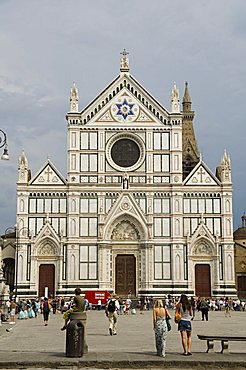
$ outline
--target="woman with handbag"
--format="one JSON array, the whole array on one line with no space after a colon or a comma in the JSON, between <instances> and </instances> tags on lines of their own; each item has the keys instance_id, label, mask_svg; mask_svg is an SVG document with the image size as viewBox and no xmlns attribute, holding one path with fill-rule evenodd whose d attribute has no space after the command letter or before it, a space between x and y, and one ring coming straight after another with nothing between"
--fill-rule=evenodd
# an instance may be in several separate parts
<instances>
[{"instance_id":1,"label":"woman with handbag","mask_svg":"<svg viewBox=\"0 0 246 370\"><path fill-rule=\"evenodd\" d=\"M155 301L153 312L153 328L155 332L155 341L157 353L157 356L164 357L165 357L166 341L168 329L167 324L167 320L171 319L171 316L167 308L164 308L163 301L159 299Z\"/></svg>"},{"instance_id":2,"label":"woman with handbag","mask_svg":"<svg viewBox=\"0 0 246 370\"><path fill-rule=\"evenodd\" d=\"M184 350L183 355L188 356L188 355L192 355L191 350L192 329L191 322L193 316L192 311L192 307L189 301L187 296L184 294L182 294L178 303L176 307L175 318L175 322L179 323L178 324L178 331L180 331L181 335L183 350Z\"/></svg>"}]
</instances>

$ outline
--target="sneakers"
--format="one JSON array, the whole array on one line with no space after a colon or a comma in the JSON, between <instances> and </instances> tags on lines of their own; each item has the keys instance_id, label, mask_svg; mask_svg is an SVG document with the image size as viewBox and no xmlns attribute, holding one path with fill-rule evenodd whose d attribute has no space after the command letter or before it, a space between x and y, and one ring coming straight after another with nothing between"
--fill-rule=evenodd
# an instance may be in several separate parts
<instances>
[{"instance_id":1,"label":"sneakers","mask_svg":"<svg viewBox=\"0 0 246 370\"><path fill-rule=\"evenodd\" d=\"M113 329L109 328L109 332L111 336L113 335L112 330Z\"/></svg>"},{"instance_id":2,"label":"sneakers","mask_svg":"<svg viewBox=\"0 0 246 370\"><path fill-rule=\"evenodd\" d=\"M61 331L63 331L67 329L67 326L63 326L61 329Z\"/></svg>"}]
</instances>

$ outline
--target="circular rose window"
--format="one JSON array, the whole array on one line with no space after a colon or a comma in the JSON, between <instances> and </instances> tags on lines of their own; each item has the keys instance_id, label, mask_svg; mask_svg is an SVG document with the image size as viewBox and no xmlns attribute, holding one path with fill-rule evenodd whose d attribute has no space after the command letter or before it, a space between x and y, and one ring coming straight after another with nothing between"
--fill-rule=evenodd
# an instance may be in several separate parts
<instances>
[{"instance_id":1,"label":"circular rose window","mask_svg":"<svg viewBox=\"0 0 246 370\"><path fill-rule=\"evenodd\" d=\"M133 141L125 138L126 139L121 139L115 142L112 147L111 150L111 156L113 160L118 166L123 167L130 167L134 165L139 159L140 155L140 151L139 147L136 142Z\"/></svg>"},{"instance_id":2,"label":"circular rose window","mask_svg":"<svg viewBox=\"0 0 246 370\"><path fill-rule=\"evenodd\" d=\"M145 151L143 142L140 138L134 135L130 134L117 134L112 137L107 144L106 149L106 153L107 159L111 166L118 170L123 171L130 171L134 170L139 167L142 163L144 159L144 155Z\"/></svg>"}]
</instances>

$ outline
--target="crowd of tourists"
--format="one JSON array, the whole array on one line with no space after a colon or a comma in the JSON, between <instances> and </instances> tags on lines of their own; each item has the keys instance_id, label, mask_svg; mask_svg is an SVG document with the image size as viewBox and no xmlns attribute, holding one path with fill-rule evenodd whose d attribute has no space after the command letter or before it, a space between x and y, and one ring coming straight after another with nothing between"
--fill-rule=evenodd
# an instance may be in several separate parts
<instances>
[{"instance_id":1,"label":"crowd of tourists","mask_svg":"<svg viewBox=\"0 0 246 370\"><path fill-rule=\"evenodd\" d=\"M47 326L50 312L54 314L58 312L63 314L64 324L61 330L66 330L71 316L72 312L89 310L93 308L99 310L104 309L109 322L109 336L117 335L117 325L119 315L136 314L138 309L141 315L145 311L153 310L153 327L155 338L156 351L158 356L165 357L166 341L168 333L171 329L170 321L172 318L171 313L173 312L174 320L181 335L181 341L183 349L183 355L188 356L192 355L191 350L192 326L192 322L199 311L201 314L200 319L208 321L208 314L210 310L217 311L223 311L226 316L230 316L231 311L245 311L245 301L228 297L222 297L219 299L200 297L189 297L183 293L179 298L169 295L156 299L149 297L142 296L138 299L132 296L131 292L123 299L115 294L111 295L103 307L101 300L93 307L87 299L83 298L82 293L80 288L76 288L74 297L67 299L63 297L57 297L53 299L49 299L45 297L31 300L21 300L17 303L12 299L6 301L1 312L1 320L14 324L16 316L21 320L34 319L39 313L43 315L44 325Z\"/></svg>"}]
</instances>

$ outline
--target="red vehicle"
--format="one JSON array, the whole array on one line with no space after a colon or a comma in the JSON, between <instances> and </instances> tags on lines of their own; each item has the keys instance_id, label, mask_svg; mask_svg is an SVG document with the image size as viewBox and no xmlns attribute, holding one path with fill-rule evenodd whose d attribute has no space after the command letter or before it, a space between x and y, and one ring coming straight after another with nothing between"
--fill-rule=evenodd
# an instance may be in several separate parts
<instances>
[{"instance_id":1,"label":"red vehicle","mask_svg":"<svg viewBox=\"0 0 246 370\"><path fill-rule=\"evenodd\" d=\"M87 299L89 303L90 303L94 306L98 304L98 300L101 300L101 304L104 305L105 305L108 299L111 295L107 290L89 290L85 291L85 299Z\"/></svg>"}]
</instances>

